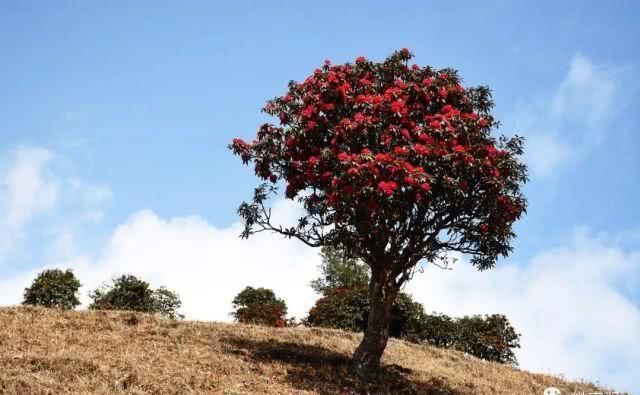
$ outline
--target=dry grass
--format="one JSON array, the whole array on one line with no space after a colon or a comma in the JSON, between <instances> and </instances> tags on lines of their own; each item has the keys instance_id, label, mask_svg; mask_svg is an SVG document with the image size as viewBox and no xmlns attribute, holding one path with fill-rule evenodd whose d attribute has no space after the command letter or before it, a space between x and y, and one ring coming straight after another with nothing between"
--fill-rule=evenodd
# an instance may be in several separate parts
<instances>
[{"instance_id":1,"label":"dry grass","mask_svg":"<svg viewBox=\"0 0 640 395\"><path fill-rule=\"evenodd\" d=\"M349 356L358 343L359 335L335 330L300 328L277 329L245 325L197 322L172 322L149 315L124 312L66 312L37 308L0 308L0 393L36 394L41 393L155 393L286 394L350 394L354 393L429 394L449 393L454 394L541 394L547 386L559 387L563 394L597 389L591 384L564 381L556 377L525 372L495 363L489 363L451 351L391 339L384 357L384 367L375 383L363 384L349 371Z\"/></svg>"}]
</instances>

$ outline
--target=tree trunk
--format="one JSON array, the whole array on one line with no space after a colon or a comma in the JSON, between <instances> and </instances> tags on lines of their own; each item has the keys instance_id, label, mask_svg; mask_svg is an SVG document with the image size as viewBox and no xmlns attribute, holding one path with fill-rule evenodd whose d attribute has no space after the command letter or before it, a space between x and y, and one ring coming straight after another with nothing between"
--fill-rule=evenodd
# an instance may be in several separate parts
<instances>
[{"instance_id":1,"label":"tree trunk","mask_svg":"<svg viewBox=\"0 0 640 395\"><path fill-rule=\"evenodd\" d=\"M381 357L386 347L389 335L389 327L391 312L391 308L396 296L397 292L390 290L385 286L386 278L380 278L376 279L373 275L371 281L369 288L370 307L367 328L360 344L357 348L353 356L353 363L357 374L365 376L376 371L380 364Z\"/></svg>"}]
</instances>

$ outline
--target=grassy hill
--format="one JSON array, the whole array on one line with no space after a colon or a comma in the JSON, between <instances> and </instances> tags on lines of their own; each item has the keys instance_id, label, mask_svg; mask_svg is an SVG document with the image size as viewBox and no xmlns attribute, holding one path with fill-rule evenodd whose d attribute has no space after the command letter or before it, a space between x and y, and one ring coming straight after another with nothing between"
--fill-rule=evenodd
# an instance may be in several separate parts
<instances>
[{"instance_id":1,"label":"grassy hill","mask_svg":"<svg viewBox=\"0 0 640 395\"><path fill-rule=\"evenodd\" d=\"M375 383L363 384L349 372L349 358L361 335L335 330L300 328L270 328L246 325L187 321L179 322L163 320L150 315L125 312L63 312L39 308L13 307L0 309L0 393L36 394L41 393L141 393L298 394L388 393L397 394L492 394L496 393L539 394L548 386L559 387L563 394L598 389L590 384L564 381L549 375L533 374L495 363L485 362L461 353L392 339L385 353L383 371Z\"/></svg>"}]
</instances>

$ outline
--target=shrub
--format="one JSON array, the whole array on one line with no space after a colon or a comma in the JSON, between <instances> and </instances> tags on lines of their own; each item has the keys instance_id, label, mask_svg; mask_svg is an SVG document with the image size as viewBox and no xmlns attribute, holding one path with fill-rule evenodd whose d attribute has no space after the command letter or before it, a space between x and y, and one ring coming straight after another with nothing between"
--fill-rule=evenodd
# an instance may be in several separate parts
<instances>
[{"instance_id":1,"label":"shrub","mask_svg":"<svg viewBox=\"0 0 640 395\"><path fill-rule=\"evenodd\" d=\"M121 310L158 313L164 317L172 319L184 317L176 311L182 306L178 295L164 287L154 290L149 285L146 281L141 280L132 275L123 275L112 280L112 285L105 285L91 292L89 296L93 301L89 307L90 309L103 310Z\"/></svg>"},{"instance_id":2,"label":"shrub","mask_svg":"<svg viewBox=\"0 0 640 395\"><path fill-rule=\"evenodd\" d=\"M519 338L520 336L511 325L507 318L503 315L497 314L482 316L476 315L471 317L467 316L460 318L456 321L456 332L454 344L454 348L463 351L480 358L487 360L515 365L517 362L513 349L520 347Z\"/></svg>"},{"instance_id":3,"label":"shrub","mask_svg":"<svg viewBox=\"0 0 640 395\"><path fill-rule=\"evenodd\" d=\"M317 300L304 321L305 325L340 329L361 332L365 330L368 322L369 308L369 299L366 287L352 288L336 288L327 290L325 295ZM399 338L418 339L420 331L420 325L423 314L422 305L413 301L408 294L400 293L392 307L391 320L389 328L390 336Z\"/></svg>"},{"instance_id":4,"label":"shrub","mask_svg":"<svg viewBox=\"0 0 640 395\"><path fill-rule=\"evenodd\" d=\"M77 294L81 284L71 270L62 271L58 269L44 270L35 278L30 287L25 288L23 304L28 305L35 305L66 310L73 309L80 304Z\"/></svg>"},{"instance_id":5,"label":"shrub","mask_svg":"<svg viewBox=\"0 0 640 395\"><path fill-rule=\"evenodd\" d=\"M264 288L255 288L248 286L237 295L232 302L233 310L232 314L237 322L271 326L278 327L282 327L286 325L286 316L287 310L286 303L281 299L277 298L275 294L272 290Z\"/></svg>"},{"instance_id":6,"label":"shrub","mask_svg":"<svg viewBox=\"0 0 640 395\"><path fill-rule=\"evenodd\" d=\"M414 301L409 294L400 293L392 307L389 331L390 336L407 340L416 343L424 343L439 347L456 349L486 360L511 364L517 364L513 349L519 347L519 337L505 316L501 315L463 317L455 319L443 314L426 314L421 304ZM336 288L326 292L324 296L317 300L303 323L308 326L333 328L358 332L362 332L367 328L369 306L367 290L363 288L354 289Z\"/></svg>"},{"instance_id":7,"label":"shrub","mask_svg":"<svg viewBox=\"0 0 640 395\"><path fill-rule=\"evenodd\" d=\"M304 321L304 325L311 326L333 328L360 332L364 331L367 325L369 303L366 289L335 288L326 291L325 295L316 301L315 305L311 309L308 316Z\"/></svg>"},{"instance_id":8,"label":"shrub","mask_svg":"<svg viewBox=\"0 0 640 395\"><path fill-rule=\"evenodd\" d=\"M426 343L435 346L445 348L449 348L453 346L457 329L455 320L448 316L443 314L431 313L433 314L424 314L419 326L417 339L413 341Z\"/></svg>"}]
</instances>

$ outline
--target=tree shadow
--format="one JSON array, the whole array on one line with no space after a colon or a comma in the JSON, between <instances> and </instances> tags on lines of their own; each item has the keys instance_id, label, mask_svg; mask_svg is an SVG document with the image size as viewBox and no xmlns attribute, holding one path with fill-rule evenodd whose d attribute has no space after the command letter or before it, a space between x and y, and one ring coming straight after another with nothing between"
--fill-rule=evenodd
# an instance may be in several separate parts
<instances>
[{"instance_id":1,"label":"tree shadow","mask_svg":"<svg viewBox=\"0 0 640 395\"><path fill-rule=\"evenodd\" d=\"M276 362L285 363L287 367L287 378L291 385L297 389L316 392L320 394L451 394L460 393L449 388L444 381L436 378L428 382L416 380L410 377L412 371L397 365L383 365L374 376L365 381L361 379L352 371L350 357L323 347L275 340L262 341L236 337L228 337L221 340L227 347L226 352L242 356L261 363L272 363Z\"/></svg>"}]
</instances>

